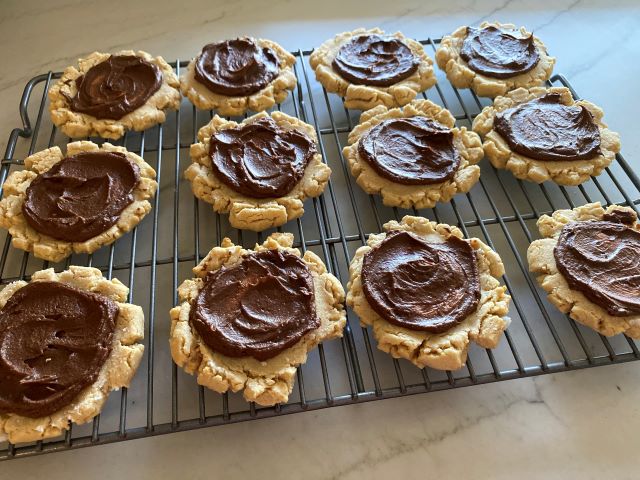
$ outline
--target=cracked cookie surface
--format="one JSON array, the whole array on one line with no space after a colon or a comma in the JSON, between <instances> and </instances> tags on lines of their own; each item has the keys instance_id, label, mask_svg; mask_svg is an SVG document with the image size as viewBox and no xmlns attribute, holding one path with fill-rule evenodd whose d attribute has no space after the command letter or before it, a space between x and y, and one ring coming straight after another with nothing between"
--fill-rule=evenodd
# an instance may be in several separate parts
<instances>
[{"instance_id":1,"label":"cracked cookie surface","mask_svg":"<svg viewBox=\"0 0 640 480\"><path fill-rule=\"evenodd\" d=\"M54 262L60 261L73 253L91 253L106 245L110 244L135 227L152 208L148 200L154 196L157 188L156 174L153 168L145 162L143 158L121 147L105 143L101 146L89 141L78 141L67 144L66 156L71 156L83 152L122 152L130 162L139 167L140 179L132 192L133 200L120 214L117 222L105 231L83 242L72 242L64 241L36 231L26 220L22 210L27 188L37 176L47 171L66 157L60 148L56 146L36 153L26 158L24 170L11 173L3 185L3 197L0 203L0 226L8 230L12 238L12 246L32 253L35 257Z\"/></svg>"},{"instance_id":2,"label":"cracked cookie surface","mask_svg":"<svg viewBox=\"0 0 640 480\"><path fill-rule=\"evenodd\" d=\"M103 277L101 271L95 268L88 267L70 266L68 270L56 274L52 268L35 272L31 278L31 283L40 281L61 282L85 291L101 294L116 302L119 308L112 342L112 350L100 370L97 380L85 389L68 405L49 416L38 418L33 418L12 414L0 414L0 440L7 440L14 443L35 441L58 436L68 430L71 423L80 424L85 423L99 414L110 392L129 386L142 358L144 347L140 342L144 337L144 315L142 309L138 306L127 303L129 289L116 279L108 280ZM12 295L28 283L24 281L17 281L6 286L0 293L0 309L4 306Z\"/></svg>"},{"instance_id":3,"label":"cracked cookie surface","mask_svg":"<svg viewBox=\"0 0 640 480\"><path fill-rule=\"evenodd\" d=\"M251 39L261 48L267 48L275 52L279 62L278 73L265 87L254 93L247 95L230 96L213 92L195 78L195 66L197 57L192 60L180 77L180 88L182 92L198 109L209 110L215 110L220 116L239 116L249 111L260 112L268 109L284 101L289 93L295 88L297 82L293 67L297 59L277 43L266 39Z\"/></svg>"},{"instance_id":4,"label":"cracked cookie surface","mask_svg":"<svg viewBox=\"0 0 640 480\"><path fill-rule=\"evenodd\" d=\"M390 109L380 105L361 114L360 122L349 134L349 145L343 149L343 154L349 165L352 174L361 188L369 194L380 194L385 205L406 208L432 208L438 202L448 202L455 194L468 192L479 179L481 169L477 165L484 156L480 137L475 133L464 128L455 128L455 119L449 111L428 100L415 100L403 107ZM453 142L461 160L452 178L440 183L424 185L410 185L397 183L381 176L358 154L358 146L361 138L375 126L386 120L398 118L409 118L422 115L451 129L453 133Z\"/></svg>"},{"instance_id":5,"label":"cracked cookie surface","mask_svg":"<svg viewBox=\"0 0 640 480\"><path fill-rule=\"evenodd\" d=\"M474 71L470 68L465 60L461 58L460 52L467 36L467 26L461 26L450 35L443 36L435 55L436 61L440 69L444 71L452 85L457 88L470 88L479 96L492 98L497 96L504 95L511 90L519 88L528 88L541 85L550 78L555 62L555 58L548 55L546 47L539 38L533 36L534 43L539 56L539 60L535 67L530 71L506 78L493 78ZM514 30L524 37L533 35L523 27L518 28L512 24L503 24L496 22L484 22L478 27L481 29L492 26L503 30Z\"/></svg>"},{"instance_id":6,"label":"cracked cookie surface","mask_svg":"<svg viewBox=\"0 0 640 480\"><path fill-rule=\"evenodd\" d=\"M405 105L413 100L417 94L430 88L437 83L433 67L433 61L426 53L420 43L406 37L400 31L387 36L380 28L367 29L360 28L355 30L338 34L332 39L326 41L312 52L309 58L309 62L315 73L317 79L327 91L340 95L344 100L344 104L346 108L365 110L381 105L391 108ZM404 43L410 50L419 63L416 70L409 76L389 86L378 86L363 84L355 84L341 76L334 68L332 64L342 46L355 37L365 35L378 35L397 39Z\"/></svg>"},{"instance_id":7,"label":"cracked cookie surface","mask_svg":"<svg viewBox=\"0 0 640 480\"><path fill-rule=\"evenodd\" d=\"M549 180L561 185L576 186L599 174L612 163L620 149L619 135L609 129L603 121L604 113L599 107L585 100L575 101L567 87L534 87L530 89L520 88L500 97L495 98L493 105L485 107L473 121L473 130L483 136L483 146L485 154L494 167L511 171L516 178L540 183ZM573 160L557 161L537 160L512 151L506 141L494 128L494 121L497 113L541 97L547 94L560 94L561 103L568 106L582 106L591 114L600 134L600 151L595 157L585 160Z\"/></svg>"},{"instance_id":8,"label":"cracked cookie surface","mask_svg":"<svg viewBox=\"0 0 640 480\"><path fill-rule=\"evenodd\" d=\"M166 120L166 110L171 109L175 110L179 108L181 99L178 79L170 65L161 57L153 57L147 52L126 50L115 53L114 56L135 56L157 66L162 74L162 82L159 88L143 105L118 119L101 119L88 114L71 110L69 98L73 97L77 92L75 81L86 73L90 68L108 60L111 54L95 52L83 59L79 59L77 67L71 66L65 69L62 76L50 89L48 93L50 103L49 108L52 122L68 136L74 138L97 136L109 139L117 139L123 136L128 130L143 131Z\"/></svg>"},{"instance_id":9,"label":"cracked cookie surface","mask_svg":"<svg viewBox=\"0 0 640 480\"><path fill-rule=\"evenodd\" d=\"M339 281L329 273L320 258L309 250L301 257L312 275L317 316L320 321L319 327L307 333L296 343L269 359L260 361L252 357L230 357L215 351L205 344L189 321L192 305L204 284L204 279L208 273L241 264L243 255L253 252L233 244L227 237L219 247L214 247L202 261L193 270L195 278L184 281L177 290L181 303L170 311L171 321L170 348L174 362L188 373L197 375L197 382L219 393L243 391L244 399L265 406L286 402L293 388L297 367L306 362L308 352L325 340L341 337L346 321L346 315L343 304L344 291ZM300 256L299 250L292 248L293 235L286 233L274 233L261 245L256 245L253 251L258 252L277 249Z\"/></svg>"},{"instance_id":10,"label":"cracked cookie surface","mask_svg":"<svg viewBox=\"0 0 640 480\"><path fill-rule=\"evenodd\" d=\"M358 249L350 264L350 278L348 286L347 303L359 317L362 324L372 326L374 335L378 343L378 348L396 358L404 358L420 368L428 367L444 370L453 370L461 368L466 362L468 347L472 341L485 348L496 348L504 331L511 321L507 316L510 297L506 292L506 287L500 285L498 278L505 272L499 255L478 239L474 238L467 240L475 253L478 269L480 289L480 298L476 311L448 330L437 334L413 330L393 325L374 311L364 294L361 276L364 256L385 239L388 233L370 235L366 245ZM385 232L402 231L411 232L420 238L429 242L441 243L450 237L464 238L459 228L443 224L437 224L421 217L405 216L400 222L390 221L384 225Z\"/></svg>"},{"instance_id":11,"label":"cracked cookie surface","mask_svg":"<svg viewBox=\"0 0 640 480\"><path fill-rule=\"evenodd\" d=\"M542 288L547 292L549 301L553 304L562 312L569 315L572 319L606 336L611 336L622 333L634 338L640 338L640 315L615 316L608 313L605 309L588 299L582 292L572 289L565 278L558 270L554 253L561 232L564 226L573 222L583 222L603 219L608 214L619 211L632 219L630 227L640 232L640 226L637 222L637 214L632 208L613 205L603 208L600 203L591 203L571 209L555 211L551 216L545 215L541 216L537 223L539 231L543 238L533 241L526 252L530 271L538 275L537 279Z\"/></svg>"},{"instance_id":12,"label":"cracked cookie surface","mask_svg":"<svg viewBox=\"0 0 640 480\"><path fill-rule=\"evenodd\" d=\"M261 112L238 123L226 120L216 115L210 122L198 131L198 143L191 145L190 154L193 163L185 170L185 176L191 183L194 196L212 205L214 210L219 213L228 213L231 225L236 228L258 231L282 225L304 214L303 201L308 198L319 196L324 191L332 171L322 160L321 154L316 152L307 165L300 181L286 195L276 198L252 198L235 191L221 181L213 171L211 157L209 153L211 136L218 132L254 123L269 116L279 127L286 131L300 131L317 143L317 137L313 127L298 119L280 112L274 112L270 115L265 112Z\"/></svg>"}]
</instances>

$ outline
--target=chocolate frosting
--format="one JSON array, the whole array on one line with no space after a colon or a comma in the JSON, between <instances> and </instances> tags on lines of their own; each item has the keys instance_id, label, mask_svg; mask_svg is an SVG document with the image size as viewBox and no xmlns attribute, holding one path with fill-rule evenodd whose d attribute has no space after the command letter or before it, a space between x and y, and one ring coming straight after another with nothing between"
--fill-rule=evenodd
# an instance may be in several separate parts
<instances>
[{"instance_id":1,"label":"chocolate frosting","mask_svg":"<svg viewBox=\"0 0 640 480\"><path fill-rule=\"evenodd\" d=\"M489 26L481 29L471 27L467 27L467 34L460 51L460 56L468 65L470 69L478 73L494 78L509 78L532 70L539 63L539 55L534 42L533 35L524 38L512 31L506 31L493 26Z\"/></svg>"},{"instance_id":2,"label":"chocolate frosting","mask_svg":"<svg viewBox=\"0 0 640 480\"><path fill-rule=\"evenodd\" d=\"M319 327L320 323L315 311L315 299L312 276L303 260L291 253L275 250L246 254L239 265L210 272L206 278L203 287L192 306L190 317L191 323L206 344L215 351L231 357L249 356L262 361L273 357L300 340L303 335Z\"/></svg>"},{"instance_id":3,"label":"chocolate frosting","mask_svg":"<svg viewBox=\"0 0 640 480\"><path fill-rule=\"evenodd\" d=\"M77 94L73 97L67 97L72 111L88 114L99 119L107 119L118 120L142 106L161 87L163 76L159 67L137 56L122 55L124 56L111 56L106 60L93 66L83 75L76 79Z\"/></svg>"},{"instance_id":4,"label":"chocolate frosting","mask_svg":"<svg viewBox=\"0 0 640 480\"><path fill-rule=\"evenodd\" d=\"M362 284L365 297L375 312L391 324L413 330L435 333L445 332L456 325L476 310L480 297L479 277L475 254L469 242L452 236L443 243L430 243L406 231L394 231L387 234L386 238L364 256L362 270Z\"/></svg>"},{"instance_id":5,"label":"chocolate frosting","mask_svg":"<svg viewBox=\"0 0 640 480\"><path fill-rule=\"evenodd\" d=\"M50 415L71 403L84 388L94 383L110 352L118 311L118 305L106 296L84 291L59 282L39 281L30 283L13 294L0 312L0 414L12 413L32 418L37 418Z\"/></svg>"},{"instance_id":6,"label":"chocolate frosting","mask_svg":"<svg viewBox=\"0 0 640 480\"><path fill-rule=\"evenodd\" d=\"M238 39L209 44L204 46L195 63L195 79L204 85L211 91L218 94L229 96L241 96L253 94L264 88L279 74L279 60L275 52L271 48L258 46L253 38L239 38Z\"/></svg>"},{"instance_id":7,"label":"chocolate frosting","mask_svg":"<svg viewBox=\"0 0 640 480\"><path fill-rule=\"evenodd\" d=\"M361 139L358 145L358 154L381 176L397 183L412 185L424 185L440 183L453 177L461 160L453 142L453 134L452 130L426 117L417 116L410 118L400 118L385 120L367 132Z\"/></svg>"},{"instance_id":8,"label":"chocolate frosting","mask_svg":"<svg viewBox=\"0 0 640 480\"><path fill-rule=\"evenodd\" d=\"M210 154L213 172L218 179L234 191L253 198L281 197L289 193L302 178L306 167L317 151L314 141L301 131L295 130L285 130L280 127L270 118L264 117L255 122L228 129L220 130L212 135L210 141Z\"/></svg>"},{"instance_id":9,"label":"chocolate frosting","mask_svg":"<svg viewBox=\"0 0 640 480\"><path fill-rule=\"evenodd\" d=\"M413 74L418 68L420 61L406 44L397 38L380 36L375 34L355 36L342 45L332 63L333 68L344 78L354 84L386 87L397 83Z\"/></svg>"},{"instance_id":10,"label":"chocolate frosting","mask_svg":"<svg viewBox=\"0 0 640 480\"><path fill-rule=\"evenodd\" d=\"M512 151L536 160L551 161L571 161L591 159L600 153L600 133L591 113L583 106L567 106L562 103L560 93L549 93L540 97L506 110L496 115L493 128L504 138Z\"/></svg>"},{"instance_id":11,"label":"chocolate frosting","mask_svg":"<svg viewBox=\"0 0 640 480\"><path fill-rule=\"evenodd\" d=\"M612 316L626 316L640 313L640 232L624 224L613 221L582 221L569 223L563 227L554 250L555 259L559 271L572 289L582 292L589 300L603 308Z\"/></svg>"},{"instance_id":12,"label":"chocolate frosting","mask_svg":"<svg viewBox=\"0 0 640 480\"><path fill-rule=\"evenodd\" d=\"M118 152L95 151L97 152L82 152L62 160L47 171L37 176L27 189L22 211L27 223L38 232L60 240L71 242L83 242L105 231L117 222L122 211L133 202L133 191L139 181L139 167L128 160L125 154Z\"/></svg>"}]
</instances>

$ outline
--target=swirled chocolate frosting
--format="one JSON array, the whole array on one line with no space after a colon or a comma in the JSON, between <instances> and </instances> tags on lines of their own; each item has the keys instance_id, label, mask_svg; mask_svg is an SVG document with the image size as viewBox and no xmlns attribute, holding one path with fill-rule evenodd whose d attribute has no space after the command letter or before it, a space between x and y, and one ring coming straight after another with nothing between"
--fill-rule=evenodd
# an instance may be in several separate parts
<instances>
[{"instance_id":1,"label":"swirled chocolate frosting","mask_svg":"<svg viewBox=\"0 0 640 480\"><path fill-rule=\"evenodd\" d=\"M161 87L163 79L162 73L158 66L136 56L111 56L106 60L93 66L83 75L76 79L77 94L73 97L67 97L71 110L93 116L99 119L107 119L118 120L142 106Z\"/></svg>"},{"instance_id":2,"label":"swirled chocolate frosting","mask_svg":"<svg viewBox=\"0 0 640 480\"><path fill-rule=\"evenodd\" d=\"M559 271L572 289L582 292L589 300L603 308L612 316L626 316L640 313L640 232L622 223L615 221L581 221L570 223L563 227L554 251L555 260ZM613 219L617 217L607 217Z\"/></svg>"},{"instance_id":3,"label":"swirled chocolate frosting","mask_svg":"<svg viewBox=\"0 0 640 480\"><path fill-rule=\"evenodd\" d=\"M460 56L468 65L470 69L478 73L494 78L509 78L532 70L539 63L539 54L535 45L533 35L523 37L511 31L506 31L493 26L489 26L481 29L471 27L467 27L467 34L460 51Z\"/></svg>"},{"instance_id":4,"label":"swirled chocolate frosting","mask_svg":"<svg viewBox=\"0 0 640 480\"><path fill-rule=\"evenodd\" d=\"M560 93L549 93L543 96L498 113L494 120L494 129L502 136L512 151L536 160L551 161L571 161L592 159L600 153L600 133L591 113L583 106L567 106L562 103Z\"/></svg>"},{"instance_id":5,"label":"swirled chocolate frosting","mask_svg":"<svg viewBox=\"0 0 640 480\"><path fill-rule=\"evenodd\" d=\"M439 183L452 178L460 163L460 158L453 142L454 138L452 130L426 117L417 116L410 118L400 118L385 120L368 131L361 139L358 145L358 153L380 176L397 183L412 185L423 185Z\"/></svg>"},{"instance_id":6,"label":"swirled chocolate frosting","mask_svg":"<svg viewBox=\"0 0 640 480\"><path fill-rule=\"evenodd\" d=\"M202 289L192 305L190 316L191 323L206 344L215 351L231 357L249 356L262 361L273 357L300 340L303 335L319 327L320 323L315 311L315 297L312 276L303 260L291 253L275 250L246 254L239 265L210 272L206 278Z\"/></svg>"},{"instance_id":7,"label":"swirled chocolate frosting","mask_svg":"<svg viewBox=\"0 0 640 480\"><path fill-rule=\"evenodd\" d=\"M38 232L60 240L71 242L83 242L105 231L117 222L122 211L133 202L133 191L139 181L139 167L128 160L125 154L118 152L96 151L98 152L82 152L62 160L47 171L37 176L28 187L22 209L23 214L28 224Z\"/></svg>"},{"instance_id":8,"label":"swirled chocolate frosting","mask_svg":"<svg viewBox=\"0 0 640 480\"><path fill-rule=\"evenodd\" d=\"M263 198L280 197L289 193L302 178L309 162L317 152L315 142L303 132L296 130L285 130L280 127L270 118L264 117L255 122L228 129L220 130L212 135L210 141L210 155L213 171L217 178L234 191L253 198Z\"/></svg>"},{"instance_id":9,"label":"swirled chocolate frosting","mask_svg":"<svg viewBox=\"0 0 640 480\"><path fill-rule=\"evenodd\" d=\"M118 309L117 304L105 296L81 290L59 282L39 281L30 283L13 294L0 312L0 414L10 413L36 418L50 415L71 403L84 388L95 382L102 367L110 353Z\"/></svg>"},{"instance_id":10,"label":"swirled chocolate frosting","mask_svg":"<svg viewBox=\"0 0 640 480\"><path fill-rule=\"evenodd\" d=\"M253 38L238 38L238 39L209 44L203 47L201 54L197 58L195 64L195 79L204 85L211 91L218 94L229 96L241 96L253 94L264 88L279 74L279 58L271 48L258 46Z\"/></svg>"},{"instance_id":11,"label":"swirled chocolate frosting","mask_svg":"<svg viewBox=\"0 0 640 480\"><path fill-rule=\"evenodd\" d=\"M479 277L475 254L469 242L452 236L443 243L430 243L406 231L394 231L387 234L386 238L364 256L361 277L365 298L376 313L391 324L412 330L439 333L449 330L476 310L480 297Z\"/></svg>"},{"instance_id":12,"label":"swirled chocolate frosting","mask_svg":"<svg viewBox=\"0 0 640 480\"><path fill-rule=\"evenodd\" d=\"M341 46L332 64L333 68L344 78L354 84L386 87L397 83L413 74L418 68L420 61L406 44L397 38L380 36L375 34L355 36Z\"/></svg>"}]
</instances>

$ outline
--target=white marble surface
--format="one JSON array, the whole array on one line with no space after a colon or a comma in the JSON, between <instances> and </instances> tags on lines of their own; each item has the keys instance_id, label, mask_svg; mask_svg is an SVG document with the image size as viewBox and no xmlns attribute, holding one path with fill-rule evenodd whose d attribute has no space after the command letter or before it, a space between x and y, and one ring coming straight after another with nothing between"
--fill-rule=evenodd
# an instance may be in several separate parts
<instances>
[{"instance_id":1,"label":"white marble surface","mask_svg":"<svg viewBox=\"0 0 640 480\"><path fill-rule=\"evenodd\" d=\"M637 448L640 426L640 376L637 364L614 366L333 409L2 463L0 478L123 478L129 474L134 478L532 478L632 479L640 477ZM460 25L491 19L527 25L545 41L558 60L556 71L564 73L582 95L605 108L608 124L621 133L624 154L633 166L640 167L640 138L637 134L637 80L640 76L640 4L633 2L562 0L552 2L503 0L481 1L374 0L359 2L325 0L312 2L280 0L231 2L71 1L28 2L4 0L0 6L0 101L5 109L0 117L0 148L4 149L9 130L18 125L17 103L23 86L32 75L60 69L92 50L143 49L170 59L188 59L206 41L246 34L271 38L290 48L310 48L337 32L360 26L379 26L418 38L443 35Z\"/></svg>"}]
</instances>

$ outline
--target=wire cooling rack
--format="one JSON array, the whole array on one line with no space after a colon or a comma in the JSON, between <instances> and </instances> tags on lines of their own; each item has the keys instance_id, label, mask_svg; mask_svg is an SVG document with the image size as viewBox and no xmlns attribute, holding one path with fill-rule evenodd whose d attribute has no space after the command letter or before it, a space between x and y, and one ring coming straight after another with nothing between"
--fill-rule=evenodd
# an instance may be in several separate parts
<instances>
[{"instance_id":1,"label":"wire cooling rack","mask_svg":"<svg viewBox=\"0 0 640 480\"><path fill-rule=\"evenodd\" d=\"M636 360L640 358L637 343L623 335L607 338L579 325L552 306L527 270L526 248L538 235L535 223L539 215L593 201L630 205L638 212L640 181L620 154L601 176L576 188L517 181L509 172L497 171L484 159L480 181L468 194L457 195L450 203L419 211L383 207L379 198L366 195L355 183L341 154L348 133L357 122L359 113L345 109L339 97L328 93L316 82L307 61L310 51L297 51L295 70L298 82L295 92L276 108L312 124L318 133L320 151L334 173L323 196L305 202L305 216L281 228L294 234L297 247L315 251L346 287L348 264L356 249L364 244L369 233L380 232L384 222L412 213L459 226L466 236L477 236L500 253L507 270L502 280L512 296L511 311L512 322L497 349L488 351L472 344L466 366L455 373L417 368L405 361L395 360L378 350L370 330L362 327L351 311L343 338L326 342L310 353L308 362L299 368L295 387L288 403L265 409L244 401L240 393L220 395L198 386L195 379L173 365L168 346L170 308L177 303L176 288L206 253L226 236L248 247L263 239L271 232L256 233L231 229L225 216L215 215L210 206L195 199L182 173L189 164L189 145L195 141L198 129L210 120L214 112L198 111L185 99L178 112L168 114L167 122L141 133L129 133L117 143L143 156L156 170L160 187L150 214L129 234L92 255L75 255L60 264L48 264L10 246L10 237L6 235L0 257L0 284L27 278L35 271L52 266L59 271L72 264L99 267L108 278L116 277L130 287L129 301L145 308L145 357L129 389L111 393L101 415L86 425L75 425L62 437L48 441L16 445L0 442L0 460L15 458L322 408ZM24 158L41 149L70 142L49 121L46 92L59 73L48 73L33 78L26 86L19 106L23 127L12 130L0 172L0 185L11 171L22 168ZM424 96L453 112L459 126L470 127L472 120L489 101L453 88L439 70L438 84ZM571 87L564 77L555 74L550 85ZM432 55L439 39L422 41ZM178 60L173 65L178 75L188 62Z\"/></svg>"}]
</instances>

